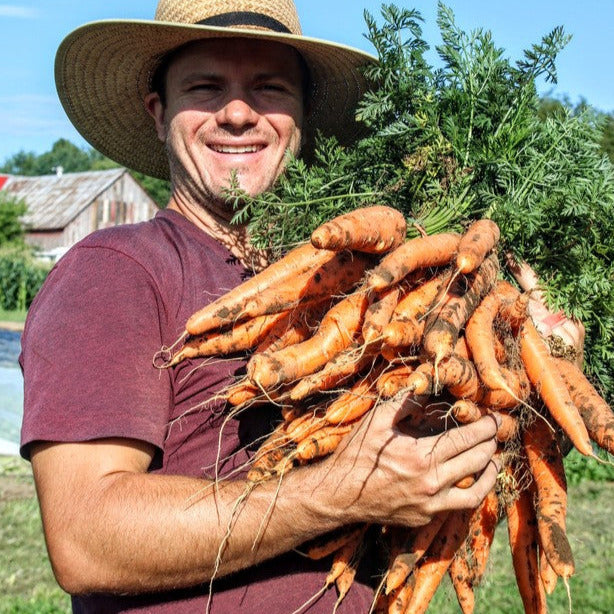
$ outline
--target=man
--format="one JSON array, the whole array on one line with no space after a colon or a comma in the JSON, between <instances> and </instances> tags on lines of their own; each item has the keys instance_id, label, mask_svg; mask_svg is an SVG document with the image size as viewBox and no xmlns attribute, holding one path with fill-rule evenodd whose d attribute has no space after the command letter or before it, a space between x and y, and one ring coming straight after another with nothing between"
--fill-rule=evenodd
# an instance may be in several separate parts
<instances>
[{"instance_id":1,"label":"man","mask_svg":"<svg viewBox=\"0 0 614 614\"><path fill-rule=\"evenodd\" d=\"M360 432L327 460L289 473L281 482L258 486L247 496L242 475L249 455L246 449L271 426L260 410L229 419L216 396L244 366L241 360L186 362L163 372L152 367L154 353L177 337L191 313L242 280L247 266L263 258L250 247L245 228L229 224L231 213L222 193L234 172L241 188L253 195L269 189L283 170L288 152L297 155L318 128L346 139L353 133L352 108L364 87L358 67L372 58L355 50L302 37L291 1L229 2L160 0L155 22L104 22L81 27L61 44L56 63L58 90L69 116L85 137L103 153L132 168L171 179L172 193L168 207L149 223L101 231L85 239L59 262L32 306L24 333L21 361L25 378L25 407L21 453L32 461L51 564L61 586L72 595L75 612L288 612L332 612L336 596L332 589L306 605L321 590L330 562L306 560L295 551L303 542L346 524L361 522L420 526L442 510L475 507L495 483L495 419L487 418L437 438L412 438L395 426L409 409L403 401L381 405ZM367 612L371 603L373 578L358 578L338 612ZM473 486L463 490L454 486L462 477L479 475Z\"/></svg>"}]
</instances>

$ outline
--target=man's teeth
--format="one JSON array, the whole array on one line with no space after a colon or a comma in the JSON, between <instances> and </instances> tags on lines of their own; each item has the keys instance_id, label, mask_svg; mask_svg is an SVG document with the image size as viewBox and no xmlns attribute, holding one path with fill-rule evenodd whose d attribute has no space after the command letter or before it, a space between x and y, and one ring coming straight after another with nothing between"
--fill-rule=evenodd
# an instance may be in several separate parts
<instances>
[{"instance_id":1,"label":"man's teeth","mask_svg":"<svg viewBox=\"0 0 614 614\"><path fill-rule=\"evenodd\" d=\"M246 146L225 146L215 145L211 147L216 151L222 153L235 154L250 153L254 153L260 150L262 148L256 145Z\"/></svg>"}]
</instances>

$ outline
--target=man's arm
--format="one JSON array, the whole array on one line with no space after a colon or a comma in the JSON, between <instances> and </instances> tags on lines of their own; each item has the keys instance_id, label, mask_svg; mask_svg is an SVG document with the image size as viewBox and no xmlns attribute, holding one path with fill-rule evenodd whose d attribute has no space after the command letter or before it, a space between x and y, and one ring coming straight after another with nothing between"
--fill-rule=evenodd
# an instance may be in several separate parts
<instances>
[{"instance_id":1,"label":"man's arm","mask_svg":"<svg viewBox=\"0 0 614 614\"><path fill-rule=\"evenodd\" d=\"M139 593L195 585L286 552L317 535L351 522L375 522L420 526L441 510L476 506L494 484L498 468L491 458L497 446L494 439L496 424L492 417L438 436L415 439L396 429L396 422L404 416L399 404L390 403L380 406L334 455L319 463L289 472L283 479L258 486L246 496L246 481L223 481L216 487L210 482L194 478L146 473L154 451L153 446L132 440L110 439L84 443L50 443L33 445L32 462L50 556L59 584L72 595L90 592ZM454 486L462 477L482 472L473 487L463 490Z\"/></svg>"}]
</instances>

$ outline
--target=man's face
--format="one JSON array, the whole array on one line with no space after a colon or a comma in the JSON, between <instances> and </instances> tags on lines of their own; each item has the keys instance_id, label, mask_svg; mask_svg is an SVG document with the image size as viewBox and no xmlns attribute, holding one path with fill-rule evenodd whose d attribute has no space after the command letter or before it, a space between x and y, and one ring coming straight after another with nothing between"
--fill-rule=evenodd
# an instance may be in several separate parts
<instances>
[{"instance_id":1,"label":"man's face","mask_svg":"<svg viewBox=\"0 0 614 614\"><path fill-rule=\"evenodd\" d=\"M165 141L170 160L174 186L179 189L186 188L193 197L219 203L223 188L229 187L231 174L235 172L240 188L252 196L269 189L284 169L287 149L297 155L300 148L303 107L302 74L299 60L294 50L282 44L238 39L217 39L195 43L187 47L171 62L166 75L166 106L154 94L147 104L156 121L159 137Z\"/></svg>"}]
</instances>

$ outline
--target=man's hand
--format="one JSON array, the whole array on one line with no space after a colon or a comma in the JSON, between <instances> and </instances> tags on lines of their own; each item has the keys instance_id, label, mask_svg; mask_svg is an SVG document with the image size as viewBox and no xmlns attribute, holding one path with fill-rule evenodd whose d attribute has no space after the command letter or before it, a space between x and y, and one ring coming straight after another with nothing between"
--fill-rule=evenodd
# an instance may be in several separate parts
<instances>
[{"instance_id":1,"label":"man's hand","mask_svg":"<svg viewBox=\"0 0 614 614\"><path fill-rule=\"evenodd\" d=\"M540 284L538 276L528 263L524 261L518 263L508 256L507 263L510 271L523 291L530 293L529 308L529 314L532 318L538 331L546 338L553 337L559 337L561 341L575 351L576 362L581 366L583 358L585 331L583 324L578 320L568 317L563 311L553 312L546 306L545 296Z\"/></svg>"},{"instance_id":2,"label":"man's hand","mask_svg":"<svg viewBox=\"0 0 614 614\"><path fill-rule=\"evenodd\" d=\"M329 473L324 479L333 480L338 506L347 513L349 521L356 521L413 526L425 525L438 512L456 509L475 508L493 487L500 468L499 461L494 457L497 447L495 436L498 425L497 415L487 416L472 424L455 428L435 436L415 437L404 433L399 424L416 406L410 398L382 403L356 428L334 455L322 463ZM468 476L476 477L474 484L468 488L460 488L455 485Z\"/></svg>"}]
</instances>

